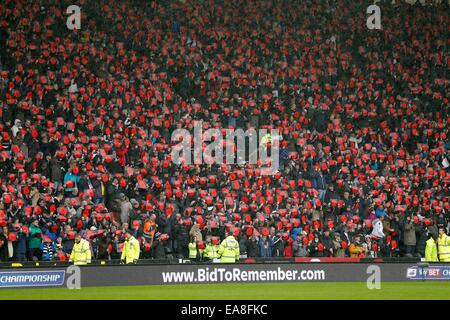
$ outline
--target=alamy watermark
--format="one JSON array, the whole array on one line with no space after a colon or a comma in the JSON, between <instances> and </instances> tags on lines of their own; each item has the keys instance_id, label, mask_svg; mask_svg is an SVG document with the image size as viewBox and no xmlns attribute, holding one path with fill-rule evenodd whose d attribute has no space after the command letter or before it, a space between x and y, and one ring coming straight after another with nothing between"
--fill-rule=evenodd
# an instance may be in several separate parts
<instances>
[{"instance_id":1,"label":"alamy watermark","mask_svg":"<svg viewBox=\"0 0 450 320\"><path fill-rule=\"evenodd\" d=\"M70 265L66 270L66 274L68 275L66 285L68 289L80 289L81 287L81 271L80 267L75 265Z\"/></svg>"},{"instance_id":2,"label":"alamy watermark","mask_svg":"<svg viewBox=\"0 0 450 320\"><path fill-rule=\"evenodd\" d=\"M381 269L379 266L375 265L369 265L367 268L366 272L369 276L367 279L366 283L368 290L372 290L376 289L377 290L381 289Z\"/></svg>"},{"instance_id":3,"label":"alamy watermark","mask_svg":"<svg viewBox=\"0 0 450 320\"><path fill-rule=\"evenodd\" d=\"M203 121L194 121L194 126L193 135L186 129L178 129L173 132L171 138L172 142L179 142L172 147L171 156L173 163L178 165L203 164L210 164L244 165L248 164L261 166L261 175L273 175L278 171L279 165L279 145L282 138L277 129L259 129L249 128L245 132L241 129L226 129L210 128L203 131Z\"/></svg>"}]
</instances>

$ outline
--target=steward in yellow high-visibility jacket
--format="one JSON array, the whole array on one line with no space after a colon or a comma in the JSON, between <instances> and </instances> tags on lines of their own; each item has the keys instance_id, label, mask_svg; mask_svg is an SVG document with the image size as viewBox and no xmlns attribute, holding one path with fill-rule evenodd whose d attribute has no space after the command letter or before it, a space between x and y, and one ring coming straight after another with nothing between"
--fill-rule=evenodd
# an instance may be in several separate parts
<instances>
[{"instance_id":1,"label":"steward in yellow high-visibility jacket","mask_svg":"<svg viewBox=\"0 0 450 320\"><path fill-rule=\"evenodd\" d=\"M217 237L213 237L212 240L212 242L207 244L207 245L204 252L204 258L208 260L212 260L216 258L219 258L219 254L218 253L219 247L218 242L219 244L219 240Z\"/></svg>"},{"instance_id":2,"label":"steward in yellow high-visibility jacket","mask_svg":"<svg viewBox=\"0 0 450 320\"><path fill-rule=\"evenodd\" d=\"M189 255L188 258L191 259L196 259L197 257L198 252L197 249L197 243L194 241L193 241L188 244Z\"/></svg>"},{"instance_id":3,"label":"steward in yellow high-visibility jacket","mask_svg":"<svg viewBox=\"0 0 450 320\"><path fill-rule=\"evenodd\" d=\"M138 261L140 253L140 246L139 241L135 238L129 233L127 232L125 236L125 241L122 252L121 259L123 262L124 260L126 264L135 263Z\"/></svg>"},{"instance_id":4,"label":"steward in yellow high-visibility jacket","mask_svg":"<svg viewBox=\"0 0 450 320\"><path fill-rule=\"evenodd\" d=\"M442 226L440 229L439 227L439 235L437 243L438 243L438 253L439 261L442 262L450 262L450 238L449 236L445 234L445 230Z\"/></svg>"},{"instance_id":5,"label":"steward in yellow high-visibility jacket","mask_svg":"<svg viewBox=\"0 0 450 320\"><path fill-rule=\"evenodd\" d=\"M221 263L233 263L239 260L240 254L239 244L235 239L232 232L230 230L227 234L227 236L222 242L219 248L218 253Z\"/></svg>"},{"instance_id":6,"label":"steward in yellow high-visibility jacket","mask_svg":"<svg viewBox=\"0 0 450 320\"><path fill-rule=\"evenodd\" d=\"M92 257L90 245L88 241L82 238L80 234L78 234L75 238L75 242L70 256L69 261L74 263L74 265L85 265L91 263L91 255Z\"/></svg>"},{"instance_id":7,"label":"steward in yellow high-visibility jacket","mask_svg":"<svg viewBox=\"0 0 450 320\"><path fill-rule=\"evenodd\" d=\"M270 133L268 133L262 137L260 143L261 146L267 147L267 144L272 142L272 137Z\"/></svg>"},{"instance_id":8,"label":"steward in yellow high-visibility jacket","mask_svg":"<svg viewBox=\"0 0 450 320\"><path fill-rule=\"evenodd\" d=\"M438 260L437 248L436 241L435 242L436 235L431 235L429 239L426 241L425 256L425 261L430 262L437 262Z\"/></svg>"}]
</instances>

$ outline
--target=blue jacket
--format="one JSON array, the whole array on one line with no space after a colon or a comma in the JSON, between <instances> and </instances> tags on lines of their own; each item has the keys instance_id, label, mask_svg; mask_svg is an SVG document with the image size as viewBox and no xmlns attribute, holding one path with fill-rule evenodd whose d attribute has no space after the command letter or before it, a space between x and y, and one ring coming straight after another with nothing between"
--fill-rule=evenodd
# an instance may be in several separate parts
<instances>
[{"instance_id":1,"label":"blue jacket","mask_svg":"<svg viewBox=\"0 0 450 320\"><path fill-rule=\"evenodd\" d=\"M48 245L43 243L42 243L40 247L40 248L42 252L42 256L41 260L44 261L52 261L53 259L54 254L56 250L56 246L53 243Z\"/></svg>"},{"instance_id":2,"label":"blue jacket","mask_svg":"<svg viewBox=\"0 0 450 320\"><path fill-rule=\"evenodd\" d=\"M50 231L51 230L46 230L45 235L49 237L52 241L53 242L55 242L57 239L57 234Z\"/></svg>"},{"instance_id":3,"label":"blue jacket","mask_svg":"<svg viewBox=\"0 0 450 320\"><path fill-rule=\"evenodd\" d=\"M27 237L25 234L21 233L20 232L17 236L16 248L16 252L19 254L26 254L27 250Z\"/></svg>"},{"instance_id":4,"label":"blue jacket","mask_svg":"<svg viewBox=\"0 0 450 320\"><path fill-rule=\"evenodd\" d=\"M376 217L385 216L387 216L386 212L384 210L376 209L375 211Z\"/></svg>"},{"instance_id":5,"label":"blue jacket","mask_svg":"<svg viewBox=\"0 0 450 320\"><path fill-rule=\"evenodd\" d=\"M293 228L290 234L291 237L296 240L298 235L302 232L302 228L298 227L297 228Z\"/></svg>"},{"instance_id":6,"label":"blue jacket","mask_svg":"<svg viewBox=\"0 0 450 320\"><path fill-rule=\"evenodd\" d=\"M261 238L259 238L258 241L258 245L259 249L260 257L271 257L272 255L273 241L269 238L265 241Z\"/></svg>"},{"instance_id":7,"label":"blue jacket","mask_svg":"<svg viewBox=\"0 0 450 320\"><path fill-rule=\"evenodd\" d=\"M77 175L69 172L67 172L64 177L64 183L66 183L68 181L73 181L74 183L75 188L77 188L77 185L80 179L80 176ZM73 191L74 188L65 188L66 191Z\"/></svg>"}]
</instances>

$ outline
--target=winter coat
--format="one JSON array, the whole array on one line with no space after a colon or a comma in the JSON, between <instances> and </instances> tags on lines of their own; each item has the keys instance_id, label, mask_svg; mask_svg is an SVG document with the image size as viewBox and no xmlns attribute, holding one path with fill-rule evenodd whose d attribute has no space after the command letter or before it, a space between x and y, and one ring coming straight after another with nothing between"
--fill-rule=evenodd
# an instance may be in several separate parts
<instances>
[{"instance_id":1,"label":"winter coat","mask_svg":"<svg viewBox=\"0 0 450 320\"><path fill-rule=\"evenodd\" d=\"M413 246L417 245L416 244L416 234L414 225L411 223L405 223L404 228L404 245Z\"/></svg>"},{"instance_id":2,"label":"winter coat","mask_svg":"<svg viewBox=\"0 0 450 320\"><path fill-rule=\"evenodd\" d=\"M343 249L341 243L338 241L333 240L334 257L338 257L340 258L345 257L346 249Z\"/></svg>"},{"instance_id":3,"label":"winter coat","mask_svg":"<svg viewBox=\"0 0 450 320\"><path fill-rule=\"evenodd\" d=\"M273 244L272 255L274 257L282 257L284 253L284 241L280 238L275 238L275 240L273 240Z\"/></svg>"},{"instance_id":4,"label":"winter coat","mask_svg":"<svg viewBox=\"0 0 450 320\"><path fill-rule=\"evenodd\" d=\"M203 240L201 232L199 225L195 224L191 229L189 233L190 237L195 237L197 241L202 242L200 241L204 241Z\"/></svg>"},{"instance_id":5,"label":"winter coat","mask_svg":"<svg viewBox=\"0 0 450 320\"><path fill-rule=\"evenodd\" d=\"M358 258L361 253L359 252L364 249L364 246L362 244L352 243L351 243L349 247L349 251L351 259L352 258Z\"/></svg>"},{"instance_id":6,"label":"winter coat","mask_svg":"<svg viewBox=\"0 0 450 320\"><path fill-rule=\"evenodd\" d=\"M259 249L257 241L256 241L249 239L246 241L246 245L247 257L258 257L259 255Z\"/></svg>"},{"instance_id":7,"label":"winter coat","mask_svg":"<svg viewBox=\"0 0 450 320\"><path fill-rule=\"evenodd\" d=\"M294 256L297 257L306 257L308 256L308 252L301 241L295 241L293 244L293 248Z\"/></svg>"},{"instance_id":8,"label":"winter coat","mask_svg":"<svg viewBox=\"0 0 450 320\"><path fill-rule=\"evenodd\" d=\"M271 257L272 255L273 242L272 241L269 237L265 240L264 241L262 237L258 239L259 255L261 257Z\"/></svg>"},{"instance_id":9,"label":"winter coat","mask_svg":"<svg viewBox=\"0 0 450 320\"><path fill-rule=\"evenodd\" d=\"M42 235L42 231L40 228L33 225L31 225L29 229L29 233L28 236L29 242L28 247L31 249L35 249L40 248L41 242L41 236L36 236L38 235Z\"/></svg>"},{"instance_id":10,"label":"winter coat","mask_svg":"<svg viewBox=\"0 0 450 320\"><path fill-rule=\"evenodd\" d=\"M71 181L74 183L74 187L72 188L65 188L66 192L70 192L74 190L73 189L78 187L78 184L80 180L80 176L77 175L70 172L67 172L64 176L64 183L68 183L66 182Z\"/></svg>"}]
</instances>

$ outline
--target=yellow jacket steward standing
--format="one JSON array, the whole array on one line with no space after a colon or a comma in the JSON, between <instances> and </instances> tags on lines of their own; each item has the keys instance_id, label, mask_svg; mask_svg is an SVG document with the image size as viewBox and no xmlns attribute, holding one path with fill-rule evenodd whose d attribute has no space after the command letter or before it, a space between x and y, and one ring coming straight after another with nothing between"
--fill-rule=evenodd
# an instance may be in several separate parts
<instances>
[{"instance_id":1,"label":"yellow jacket steward standing","mask_svg":"<svg viewBox=\"0 0 450 320\"><path fill-rule=\"evenodd\" d=\"M233 236L231 232L227 233L227 238L223 240L219 248L218 253L221 262L224 263L233 263L239 260L240 254L239 244L238 243Z\"/></svg>"},{"instance_id":2,"label":"yellow jacket steward standing","mask_svg":"<svg viewBox=\"0 0 450 320\"><path fill-rule=\"evenodd\" d=\"M444 233L441 233L438 238L438 251L439 261L442 262L450 262L450 237Z\"/></svg>"},{"instance_id":3,"label":"yellow jacket steward standing","mask_svg":"<svg viewBox=\"0 0 450 320\"><path fill-rule=\"evenodd\" d=\"M219 246L211 244L208 244L205 249L204 254L204 258L212 260L219 257L218 253L219 247Z\"/></svg>"},{"instance_id":4,"label":"yellow jacket steward standing","mask_svg":"<svg viewBox=\"0 0 450 320\"><path fill-rule=\"evenodd\" d=\"M189 259L196 259L197 257L197 243L195 241L188 243L189 255Z\"/></svg>"},{"instance_id":5,"label":"yellow jacket steward standing","mask_svg":"<svg viewBox=\"0 0 450 320\"><path fill-rule=\"evenodd\" d=\"M430 262L437 262L438 260L437 248L435 240L434 241L433 237L429 237L431 238L426 241L425 256L425 261Z\"/></svg>"},{"instance_id":6,"label":"yellow jacket steward standing","mask_svg":"<svg viewBox=\"0 0 450 320\"><path fill-rule=\"evenodd\" d=\"M126 264L132 263L136 262L139 258L140 252L140 245L138 240L132 236L127 234L126 237L122 252L121 259L121 260L125 260Z\"/></svg>"},{"instance_id":7,"label":"yellow jacket steward standing","mask_svg":"<svg viewBox=\"0 0 450 320\"><path fill-rule=\"evenodd\" d=\"M87 240L83 239L79 236L78 235L79 242L77 242L77 238L74 245L70 256L69 261L74 263L74 265L85 265L91 263L91 251L89 242Z\"/></svg>"}]
</instances>

